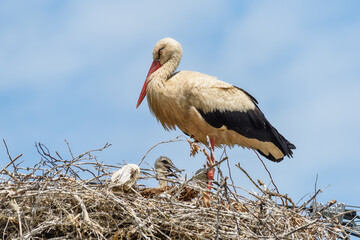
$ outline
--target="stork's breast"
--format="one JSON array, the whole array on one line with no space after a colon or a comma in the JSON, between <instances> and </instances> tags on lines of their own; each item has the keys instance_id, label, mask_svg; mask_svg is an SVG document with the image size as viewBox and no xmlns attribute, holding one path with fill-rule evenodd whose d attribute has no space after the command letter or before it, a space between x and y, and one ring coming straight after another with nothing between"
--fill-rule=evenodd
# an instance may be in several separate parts
<instances>
[{"instance_id":1,"label":"stork's breast","mask_svg":"<svg viewBox=\"0 0 360 240\"><path fill-rule=\"evenodd\" d=\"M180 89L167 82L163 83L155 82L153 83L149 83L149 89L148 87L147 97L150 110L155 116L160 123L162 124L165 129L175 129L175 126L179 124L184 114L184 108L182 105L183 101L180 93L181 87Z\"/></svg>"}]
</instances>

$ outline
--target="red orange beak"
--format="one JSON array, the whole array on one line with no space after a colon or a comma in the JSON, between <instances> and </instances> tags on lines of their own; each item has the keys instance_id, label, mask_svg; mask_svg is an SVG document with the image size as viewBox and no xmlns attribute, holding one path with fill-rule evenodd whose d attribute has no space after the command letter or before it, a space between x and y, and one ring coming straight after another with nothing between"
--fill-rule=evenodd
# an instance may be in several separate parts
<instances>
[{"instance_id":1,"label":"red orange beak","mask_svg":"<svg viewBox=\"0 0 360 240\"><path fill-rule=\"evenodd\" d=\"M159 68L161 67L160 61L156 60L154 60L150 68L146 78L142 89L138 100L136 108L138 108L138 107L141 103L145 97L146 95L146 91L148 83L148 77Z\"/></svg>"}]
</instances>

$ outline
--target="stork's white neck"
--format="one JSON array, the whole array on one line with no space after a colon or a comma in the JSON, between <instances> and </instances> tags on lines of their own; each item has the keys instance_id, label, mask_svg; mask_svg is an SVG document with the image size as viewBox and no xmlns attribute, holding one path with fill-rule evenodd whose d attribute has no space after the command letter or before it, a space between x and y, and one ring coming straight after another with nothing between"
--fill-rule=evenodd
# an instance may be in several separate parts
<instances>
[{"instance_id":1,"label":"stork's white neck","mask_svg":"<svg viewBox=\"0 0 360 240\"><path fill-rule=\"evenodd\" d=\"M159 180L159 183L158 188L163 188L168 186L168 181L164 180Z\"/></svg>"},{"instance_id":2,"label":"stork's white neck","mask_svg":"<svg viewBox=\"0 0 360 240\"><path fill-rule=\"evenodd\" d=\"M152 81L159 81L163 82L167 80L174 71L175 71L179 64L181 59L181 54L176 54L176 53L156 71L150 76L149 80Z\"/></svg>"},{"instance_id":3,"label":"stork's white neck","mask_svg":"<svg viewBox=\"0 0 360 240\"><path fill-rule=\"evenodd\" d=\"M158 187L161 188L168 186L168 181L166 180L167 176L166 173L168 172L165 170L157 170L158 177L157 178L159 183Z\"/></svg>"},{"instance_id":4,"label":"stork's white neck","mask_svg":"<svg viewBox=\"0 0 360 240\"><path fill-rule=\"evenodd\" d=\"M171 75L174 73L180 62L181 58L181 51L172 53L170 58L158 69L154 73L149 76L147 90L147 101L151 112L153 113L166 129L175 129L175 119L172 113L167 109L171 109L175 106L171 106L177 101L174 98L176 95L177 88L168 84L168 79L171 79Z\"/></svg>"}]
</instances>

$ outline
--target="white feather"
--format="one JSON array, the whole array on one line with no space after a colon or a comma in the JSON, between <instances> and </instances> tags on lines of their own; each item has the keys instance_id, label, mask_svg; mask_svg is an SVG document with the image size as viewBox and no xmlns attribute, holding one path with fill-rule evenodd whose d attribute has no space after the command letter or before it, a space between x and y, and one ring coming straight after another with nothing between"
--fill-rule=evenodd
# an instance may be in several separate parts
<instances>
[{"instance_id":1,"label":"white feather","mask_svg":"<svg viewBox=\"0 0 360 240\"><path fill-rule=\"evenodd\" d=\"M126 165L120 169L114 172L111 178L112 187L119 188L124 191L128 191L136 182L140 175L140 169L138 165L134 164L128 164Z\"/></svg>"}]
</instances>

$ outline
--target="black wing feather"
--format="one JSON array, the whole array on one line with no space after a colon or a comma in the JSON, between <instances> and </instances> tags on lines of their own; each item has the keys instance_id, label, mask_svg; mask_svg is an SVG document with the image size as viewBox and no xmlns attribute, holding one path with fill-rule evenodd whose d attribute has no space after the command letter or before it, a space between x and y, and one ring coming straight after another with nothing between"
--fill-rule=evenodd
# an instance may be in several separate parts
<instances>
[{"instance_id":1,"label":"black wing feather","mask_svg":"<svg viewBox=\"0 0 360 240\"><path fill-rule=\"evenodd\" d=\"M225 125L228 129L233 130L247 138L256 139L260 141L272 142L276 146L282 151L285 156L292 157L292 153L291 149L295 149L295 146L287 140L272 126L258 107L253 110L241 111L229 111L227 110L223 111L217 110L210 112L205 113L201 109L197 109L206 122L212 126L216 128L220 128ZM265 154L258 150L260 154L273 161L280 161L283 159L277 159L271 155L267 156ZM254 103L257 100L245 92L251 99Z\"/></svg>"}]
</instances>

